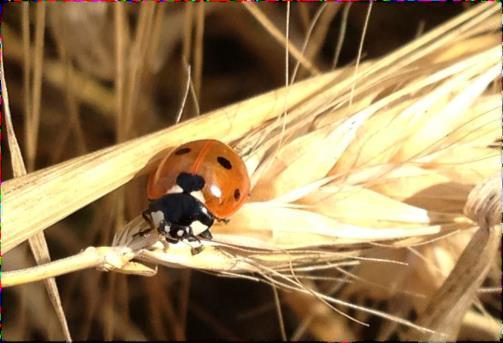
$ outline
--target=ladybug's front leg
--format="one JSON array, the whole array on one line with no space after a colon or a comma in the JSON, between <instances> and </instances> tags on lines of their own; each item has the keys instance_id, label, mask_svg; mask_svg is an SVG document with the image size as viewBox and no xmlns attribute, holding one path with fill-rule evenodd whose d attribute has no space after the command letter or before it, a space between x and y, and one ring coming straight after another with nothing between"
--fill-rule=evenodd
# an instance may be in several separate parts
<instances>
[{"instance_id":1,"label":"ladybug's front leg","mask_svg":"<svg viewBox=\"0 0 503 343\"><path fill-rule=\"evenodd\" d=\"M198 245L194 246L190 244L189 244L191 247L191 253L193 256L198 254L202 252L204 250L204 246L197 238L193 237L193 239L199 243ZM189 239L188 241L190 241Z\"/></svg>"},{"instance_id":2,"label":"ladybug's front leg","mask_svg":"<svg viewBox=\"0 0 503 343\"><path fill-rule=\"evenodd\" d=\"M228 223L230 220L226 218L220 218L216 217L214 218L218 221L216 222L221 222L225 224L229 224Z\"/></svg>"},{"instance_id":3,"label":"ladybug's front leg","mask_svg":"<svg viewBox=\"0 0 503 343\"><path fill-rule=\"evenodd\" d=\"M134 237L138 237L138 236L142 237L146 237L151 231L155 229L154 226L153 222L152 224L152 219L148 211L149 210L147 210L143 212L142 215L146 222L149 224L150 228L140 231L139 231L131 236Z\"/></svg>"},{"instance_id":4,"label":"ladybug's front leg","mask_svg":"<svg viewBox=\"0 0 503 343\"><path fill-rule=\"evenodd\" d=\"M213 238L212 234L211 233L209 227L208 229L200 233L199 236L204 239L208 240L212 240Z\"/></svg>"},{"instance_id":5,"label":"ladybug's front leg","mask_svg":"<svg viewBox=\"0 0 503 343\"><path fill-rule=\"evenodd\" d=\"M152 212L146 209L142 214L143 218L150 224L150 228L139 232L134 235L138 235L145 236L149 231L156 230L170 241L177 242L170 237L171 225L162 216L162 219L156 217L156 221L152 216Z\"/></svg>"},{"instance_id":6,"label":"ladybug's front leg","mask_svg":"<svg viewBox=\"0 0 503 343\"><path fill-rule=\"evenodd\" d=\"M194 255L198 254L204 249L204 245L202 243L199 238L194 235L191 227L189 225L187 228L187 232L186 237L184 237L190 246L192 255ZM197 245L195 246L189 243L194 243L192 242L197 242Z\"/></svg>"}]
</instances>

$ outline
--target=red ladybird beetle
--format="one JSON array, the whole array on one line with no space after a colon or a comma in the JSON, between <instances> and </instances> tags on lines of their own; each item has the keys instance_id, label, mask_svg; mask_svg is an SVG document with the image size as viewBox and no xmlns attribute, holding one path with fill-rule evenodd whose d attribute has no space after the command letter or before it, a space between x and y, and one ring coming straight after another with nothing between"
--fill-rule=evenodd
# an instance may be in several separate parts
<instances>
[{"instance_id":1,"label":"red ladybird beetle","mask_svg":"<svg viewBox=\"0 0 503 343\"><path fill-rule=\"evenodd\" d=\"M147 195L150 202L148 209L142 213L144 218L165 237L168 242L177 242L185 238L188 242L199 241L198 237L212 239L210 228L215 221L225 221L240 208L248 196L250 184L246 166L237 153L224 143L216 140L207 139L192 141L181 145L163 159L157 169L149 176L147 188Z\"/></svg>"}]
</instances>

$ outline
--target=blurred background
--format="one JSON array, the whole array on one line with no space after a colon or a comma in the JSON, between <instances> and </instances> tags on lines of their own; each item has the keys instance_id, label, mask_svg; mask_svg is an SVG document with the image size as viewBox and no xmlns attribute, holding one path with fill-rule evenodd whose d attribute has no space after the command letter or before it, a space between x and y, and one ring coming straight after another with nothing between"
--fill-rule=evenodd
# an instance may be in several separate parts
<instances>
[{"instance_id":1,"label":"blurred background","mask_svg":"<svg viewBox=\"0 0 503 343\"><path fill-rule=\"evenodd\" d=\"M2 26L5 71L14 128L29 172L173 125L176 121L190 72L192 88L180 119L184 120L282 86L285 82L285 47L271 32L285 33L286 4L255 4L258 13L236 3L137 4L17 3L5 5ZM280 340L281 331L271 287L261 283L220 277L196 271L161 268L153 279L88 270L56 278L71 333L75 340L102 339L147 340L221 339L230 340ZM312 66L300 67L296 81L338 67L355 64L369 4L291 3L289 35L292 44L300 51L307 40L305 55ZM89 246L109 245L116 231L146 207L145 178L141 177L73 214L45 231L52 260L72 255ZM465 10L468 4L387 4L375 3L371 12L362 52L362 60L379 58ZM62 339L62 333L43 286L40 282L7 289L3 294L4 338L8 340ZM348 323L339 315L312 299L280 293L286 336L291 339L318 340L350 338L371 339L383 321L377 319L370 328ZM13 270L35 265L27 244L23 244L4 256L3 270ZM5 133L2 137L2 180L13 178ZM290 56L290 76L297 61ZM317 318L305 308L316 308Z\"/></svg>"}]
</instances>

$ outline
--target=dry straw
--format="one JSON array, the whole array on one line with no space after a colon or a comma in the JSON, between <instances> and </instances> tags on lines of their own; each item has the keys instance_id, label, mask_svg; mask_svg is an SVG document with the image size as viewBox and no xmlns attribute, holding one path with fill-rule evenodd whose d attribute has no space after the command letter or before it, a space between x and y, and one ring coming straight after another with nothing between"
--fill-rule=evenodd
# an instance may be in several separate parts
<instances>
[{"instance_id":1,"label":"dry straw","mask_svg":"<svg viewBox=\"0 0 503 343\"><path fill-rule=\"evenodd\" d=\"M491 228L498 222L492 220L473 235L480 220L463 210L471 190L500 171L500 128L501 90L498 81L501 70L500 7L488 3L476 6L384 58L335 70L216 111L155 133L56 165L3 183L3 248L6 252L65 217L154 167L159 158L177 144L200 138L217 138L233 144L245 160L252 179L252 196L227 225L214 225L214 241L205 241L205 250L193 257L187 244L179 243L165 248L157 242L157 235L133 240L132 235L146 225L139 216L122 231L117 234L111 247L89 248L77 255L39 267L3 273L4 287L92 267L153 276L155 269L132 261L172 267L201 269L232 277L243 277L267 282L284 289L295 290L314 297L346 316L340 309L344 307L383 317L416 329L404 334L425 339L455 338L465 313L476 297L476 292L492 263L499 233ZM421 313L418 325L404 319L342 300L359 292L366 292L375 299L404 299L405 294L414 295L403 304ZM349 288L340 283L338 299L318 290L312 279L329 268L333 276L352 283ZM482 250L467 279L458 277L466 271L461 264L474 253L474 246ZM447 322L435 320L450 308L461 310ZM499 182L490 185L494 200L500 194ZM463 296L456 298L445 294L454 291ZM470 202L484 195L471 193ZM286 106L288 115L278 120ZM483 208L488 202L474 202Z\"/></svg>"},{"instance_id":2,"label":"dry straw","mask_svg":"<svg viewBox=\"0 0 503 343\"><path fill-rule=\"evenodd\" d=\"M3 59L3 52L0 48L0 73L2 98L4 105L4 111L5 124L11 159L14 178L15 177L25 176L27 172L13 128L9 104L8 92L6 86ZM36 143L30 139L37 136L40 109L41 75L40 64L35 71L34 83L32 84L34 97L33 102L35 105L33 112L30 112L31 106L25 105L27 121L26 129L27 145L29 169L33 168ZM59 292L54 277L42 278L51 302L56 311L57 316L62 328L63 334L66 340L70 341L71 337L65 315L61 303ZM50 255L46 240L43 231L35 234L28 239L30 248L38 265L50 262ZM37 58L39 65L42 58L43 33L45 22L45 5L37 8L37 35L36 44ZM29 85L29 73L25 71L25 84ZM23 5L23 16L25 14L27 7ZM25 103L30 103L28 95Z\"/></svg>"}]
</instances>

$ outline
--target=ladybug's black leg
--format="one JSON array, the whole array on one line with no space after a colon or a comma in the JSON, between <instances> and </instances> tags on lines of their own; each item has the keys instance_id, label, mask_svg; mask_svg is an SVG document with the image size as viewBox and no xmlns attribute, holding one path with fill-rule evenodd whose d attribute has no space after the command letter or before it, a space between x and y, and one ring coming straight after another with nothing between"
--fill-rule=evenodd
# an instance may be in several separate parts
<instances>
[{"instance_id":1,"label":"ladybug's black leg","mask_svg":"<svg viewBox=\"0 0 503 343\"><path fill-rule=\"evenodd\" d=\"M181 230L185 231L185 228L182 226L167 223L163 220L160 224L159 231L161 235L161 239L160 240L164 247L165 252L169 247L169 243L176 244L181 238L177 236L177 233Z\"/></svg>"},{"instance_id":2,"label":"ladybug's black leg","mask_svg":"<svg viewBox=\"0 0 503 343\"><path fill-rule=\"evenodd\" d=\"M193 256L198 254L201 253L204 249L204 245L200 244L202 245L200 245L196 247L192 247L191 245L191 253Z\"/></svg>"},{"instance_id":3,"label":"ladybug's black leg","mask_svg":"<svg viewBox=\"0 0 503 343\"><path fill-rule=\"evenodd\" d=\"M186 241L189 245L191 247L191 251L192 255L195 255L200 253L204 248L203 244L202 243L199 239L199 238L194 235L191 227L187 225L187 233L186 237L184 237ZM197 242L197 245L195 246L189 243L194 243L192 242Z\"/></svg>"},{"instance_id":4,"label":"ladybug's black leg","mask_svg":"<svg viewBox=\"0 0 503 343\"><path fill-rule=\"evenodd\" d=\"M147 210L143 212L142 215L145 220L150 226L150 228L140 231L132 235L132 237L137 237L139 236L144 237L153 230L155 229L153 223L152 224L152 219L148 211L149 210Z\"/></svg>"},{"instance_id":5,"label":"ladybug's black leg","mask_svg":"<svg viewBox=\"0 0 503 343\"><path fill-rule=\"evenodd\" d=\"M219 218L215 217L215 219L219 222L221 222L225 224L228 224L229 220L230 219L224 218Z\"/></svg>"},{"instance_id":6,"label":"ladybug's black leg","mask_svg":"<svg viewBox=\"0 0 503 343\"><path fill-rule=\"evenodd\" d=\"M186 237L187 242L196 242L200 244L201 245L202 245L201 241L196 236L192 235Z\"/></svg>"},{"instance_id":7,"label":"ladybug's black leg","mask_svg":"<svg viewBox=\"0 0 503 343\"><path fill-rule=\"evenodd\" d=\"M187 226L186 236L184 238L189 242L196 242L201 243L199 239L194 235L191 227L189 226Z\"/></svg>"},{"instance_id":8,"label":"ladybug's black leg","mask_svg":"<svg viewBox=\"0 0 503 343\"><path fill-rule=\"evenodd\" d=\"M209 229L208 229L204 231L199 234L200 237L204 239L211 240L213 239L213 237Z\"/></svg>"},{"instance_id":9,"label":"ladybug's black leg","mask_svg":"<svg viewBox=\"0 0 503 343\"><path fill-rule=\"evenodd\" d=\"M152 227L153 225L152 218L150 212L147 210L146 210L142 212L142 215L146 222L147 221Z\"/></svg>"},{"instance_id":10,"label":"ladybug's black leg","mask_svg":"<svg viewBox=\"0 0 503 343\"><path fill-rule=\"evenodd\" d=\"M148 229L143 230L136 233L131 236L134 237L144 237L148 236L150 232L152 232L153 229L152 228L148 228Z\"/></svg>"}]
</instances>

